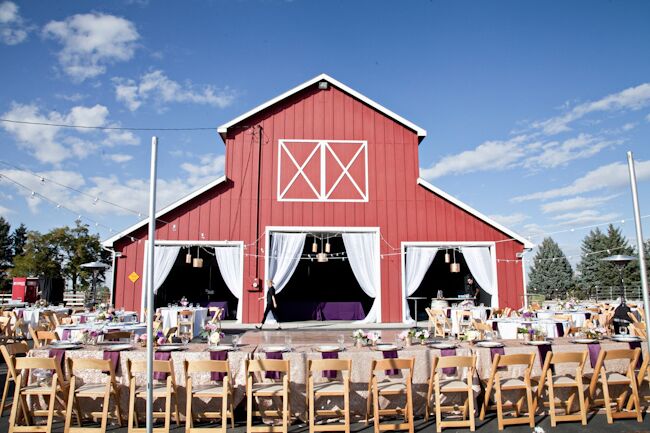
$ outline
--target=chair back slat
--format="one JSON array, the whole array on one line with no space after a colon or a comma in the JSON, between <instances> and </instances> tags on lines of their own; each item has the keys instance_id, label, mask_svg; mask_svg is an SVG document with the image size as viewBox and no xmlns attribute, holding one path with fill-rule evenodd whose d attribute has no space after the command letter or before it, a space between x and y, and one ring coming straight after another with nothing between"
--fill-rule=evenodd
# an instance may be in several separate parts
<instances>
[{"instance_id":1,"label":"chair back slat","mask_svg":"<svg viewBox=\"0 0 650 433\"><path fill-rule=\"evenodd\" d=\"M535 353L528 353L526 354L514 354L498 355L498 367L505 367L519 365L525 365L531 367L533 364L535 357Z\"/></svg>"},{"instance_id":2,"label":"chair back slat","mask_svg":"<svg viewBox=\"0 0 650 433\"><path fill-rule=\"evenodd\" d=\"M185 360L185 370L186 374L208 372L229 373L229 365L228 361L224 360Z\"/></svg>"},{"instance_id":3,"label":"chair back slat","mask_svg":"<svg viewBox=\"0 0 650 433\"><path fill-rule=\"evenodd\" d=\"M387 358L389 359L373 360L372 367L373 374L376 372L388 370L408 370L412 371L414 367L414 358Z\"/></svg>"},{"instance_id":4,"label":"chair back slat","mask_svg":"<svg viewBox=\"0 0 650 433\"><path fill-rule=\"evenodd\" d=\"M476 356L436 356L433 361L434 363L435 369L439 369L456 367L463 368L471 368L475 367L476 363Z\"/></svg>"},{"instance_id":5,"label":"chair back slat","mask_svg":"<svg viewBox=\"0 0 650 433\"><path fill-rule=\"evenodd\" d=\"M577 363L583 366L587 358L588 352L584 351L582 352L549 352L552 356L550 362L551 364L572 363Z\"/></svg>"},{"instance_id":6,"label":"chair back slat","mask_svg":"<svg viewBox=\"0 0 650 433\"><path fill-rule=\"evenodd\" d=\"M308 360L308 370L311 374L313 372L326 371L351 371L352 360L348 359L326 359L324 360Z\"/></svg>"},{"instance_id":7,"label":"chair back slat","mask_svg":"<svg viewBox=\"0 0 650 433\"><path fill-rule=\"evenodd\" d=\"M248 373L261 372L273 371L284 372L284 373L288 372L290 368L290 364L288 360L259 359L257 360L251 360L247 361L247 369Z\"/></svg>"}]
</instances>

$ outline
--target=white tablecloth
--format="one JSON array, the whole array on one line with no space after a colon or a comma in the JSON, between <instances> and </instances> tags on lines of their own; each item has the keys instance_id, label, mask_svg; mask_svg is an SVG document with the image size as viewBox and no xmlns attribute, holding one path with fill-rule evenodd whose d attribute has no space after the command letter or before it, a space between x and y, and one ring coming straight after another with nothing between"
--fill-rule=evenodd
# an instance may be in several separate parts
<instances>
[{"instance_id":1,"label":"white tablecloth","mask_svg":"<svg viewBox=\"0 0 650 433\"><path fill-rule=\"evenodd\" d=\"M68 312L70 308L64 307L57 307L35 308L32 307L28 308L16 308L17 315L22 313L23 320L26 326L30 325L35 328L38 325L41 312L50 311L63 314Z\"/></svg>"},{"instance_id":2,"label":"white tablecloth","mask_svg":"<svg viewBox=\"0 0 650 433\"><path fill-rule=\"evenodd\" d=\"M574 326L578 327L582 327L586 319L586 314L589 312L579 311L566 311L544 310L540 310L535 313L539 319L552 319L556 315L570 315L572 319Z\"/></svg>"},{"instance_id":3,"label":"white tablecloth","mask_svg":"<svg viewBox=\"0 0 650 433\"><path fill-rule=\"evenodd\" d=\"M123 311L117 310L115 313L120 319L121 322L128 322L126 323L134 322L138 322L137 313L133 311ZM74 323L81 323L92 322L96 320L97 312L90 312L88 313L82 313L74 314L72 318L78 317L79 319Z\"/></svg>"},{"instance_id":4,"label":"white tablecloth","mask_svg":"<svg viewBox=\"0 0 650 433\"><path fill-rule=\"evenodd\" d=\"M564 335L568 330L570 325L570 321L540 320L527 320L512 318L506 319L496 319L489 322L496 322L498 327L498 331L501 339L517 339L517 328L524 327L540 328L546 331L548 338L559 338L557 324L560 323L564 331Z\"/></svg>"},{"instance_id":5,"label":"white tablecloth","mask_svg":"<svg viewBox=\"0 0 650 433\"><path fill-rule=\"evenodd\" d=\"M460 315L463 311L471 311L472 317L475 319L479 319L483 321L487 321L487 311L490 309L487 307L482 307L478 306L476 307L463 308L461 307L451 307L451 315L450 319L452 326L452 334L458 335L460 331L459 321Z\"/></svg>"},{"instance_id":6,"label":"white tablecloth","mask_svg":"<svg viewBox=\"0 0 650 433\"><path fill-rule=\"evenodd\" d=\"M68 325L64 325L56 328L56 332L62 340L68 340L75 341L81 332L93 330L104 332L111 331L124 331L133 333L137 335L146 334L146 324L134 324L124 325L117 323L106 324L102 323L86 323L88 324Z\"/></svg>"},{"instance_id":7,"label":"white tablecloth","mask_svg":"<svg viewBox=\"0 0 650 433\"><path fill-rule=\"evenodd\" d=\"M160 309L164 329L178 326L178 312L185 310L190 310L194 312L194 337L198 336L202 329L202 327L208 316L208 309L204 307L196 307L192 308L182 307L165 307Z\"/></svg>"}]
</instances>

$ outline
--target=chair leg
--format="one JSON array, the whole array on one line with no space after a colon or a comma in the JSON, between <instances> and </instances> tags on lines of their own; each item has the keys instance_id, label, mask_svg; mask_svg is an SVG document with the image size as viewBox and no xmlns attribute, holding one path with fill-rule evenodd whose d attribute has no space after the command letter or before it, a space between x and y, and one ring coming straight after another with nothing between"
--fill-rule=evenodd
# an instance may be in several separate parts
<instances>
[{"instance_id":1,"label":"chair leg","mask_svg":"<svg viewBox=\"0 0 650 433\"><path fill-rule=\"evenodd\" d=\"M584 391L583 386L581 382L581 380L579 380L577 390L581 416L581 421L582 425L586 425L587 423L586 414L587 410L586 408Z\"/></svg>"},{"instance_id":2,"label":"chair leg","mask_svg":"<svg viewBox=\"0 0 650 433\"><path fill-rule=\"evenodd\" d=\"M552 382L550 381L549 380L547 390L548 388L549 409L551 420L551 425L552 427L556 427L557 423L556 418L556 412L554 388Z\"/></svg>"},{"instance_id":3,"label":"chair leg","mask_svg":"<svg viewBox=\"0 0 650 433\"><path fill-rule=\"evenodd\" d=\"M526 388L527 406L529 421L529 427L534 429L535 425L535 414L533 402L532 391L531 387L530 382Z\"/></svg>"},{"instance_id":4,"label":"chair leg","mask_svg":"<svg viewBox=\"0 0 650 433\"><path fill-rule=\"evenodd\" d=\"M498 430L502 431L504 427L503 420L503 410L502 403L501 399L502 397L501 393L500 380L496 380L496 384L495 397L497 409Z\"/></svg>"},{"instance_id":5,"label":"chair leg","mask_svg":"<svg viewBox=\"0 0 650 433\"><path fill-rule=\"evenodd\" d=\"M191 384L188 384L186 394L186 410L185 429L186 433L190 433L193 426L193 421L194 415L192 412L192 400L193 400Z\"/></svg>"},{"instance_id":6,"label":"chair leg","mask_svg":"<svg viewBox=\"0 0 650 433\"><path fill-rule=\"evenodd\" d=\"M246 396L247 400L247 431L251 431L252 429L252 402L253 398L252 393L252 387L250 384L250 379L248 380Z\"/></svg>"},{"instance_id":7,"label":"chair leg","mask_svg":"<svg viewBox=\"0 0 650 433\"><path fill-rule=\"evenodd\" d=\"M222 398L221 420L222 424L222 429L224 433L227 431L228 423L228 392L226 388L224 386L224 392ZM188 412L188 414L191 414L191 412ZM192 415L185 415L187 416L191 416Z\"/></svg>"},{"instance_id":8,"label":"chair leg","mask_svg":"<svg viewBox=\"0 0 650 433\"><path fill-rule=\"evenodd\" d=\"M135 393L134 384L132 383L130 387L129 398L129 411L127 424L127 428L129 433L132 431L134 424L135 402Z\"/></svg>"},{"instance_id":9,"label":"chair leg","mask_svg":"<svg viewBox=\"0 0 650 433\"><path fill-rule=\"evenodd\" d=\"M101 433L105 433L106 431L108 416L108 411L110 403L110 383L108 383L106 393L104 399L104 404L102 416L101 427Z\"/></svg>"},{"instance_id":10,"label":"chair leg","mask_svg":"<svg viewBox=\"0 0 650 433\"><path fill-rule=\"evenodd\" d=\"M46 427L47 425L47 431L51 433L54 414L54 410L56 399L56 388L57 384L53 381L52 387L53 387L51 394L49 396L49 404L47 420Z\"/></svg>"},{"instance_id":11,"label":"chair leg","mask_svg":"<svg viewBox=\"0 0 650 433\"><path fill-rule=\"evenodd\" d=\"M468 412L470 424L470 431L475 431L475 413L474 400L473 389L469 387L468 394L468 405L469 409Z\"/></svg>"},{"instance_id":12,"label":"chair leg","mask_svg":"<svg viewBox=\"0 0 650 433\"><path fill-rule=\"evenodd\" d=\"M373 383L373 403L374 425L374 433L380 433L380 428L379 422L380 424L379 407L379 396L377 387L377 383ZM377 382L374 378L372 382Z\"/></svg>"},{"instance_id":13,"label":"chair leg","mask_svg":"<svg viewBox=\"0 0 650 433\"><path fill-rule=\"evenodd\" d=\"M636 381L636 377L632 374L632 378L630 382L630 386L632 391L631 400L633 400L635 406L636 418L638 422L642 422L642 417L640 405L640 398Z\"/></svg>"},{"instance_id":14,"label":"chair leg","mask_svg":"<svg viewBox=\"0 0 650 433\"><path fill-rule=\"evenodd\" d=\"M345 415L344 413L345 427L345 433L350 433L350 413L349 394L349 390L345 393L344 398L344 407Z\"/></svg>"},{"instance_id":15,"label":"chair leg","mask_svg":"<svg viewBox=\"0 0 650 433\"><path fill-rule=\"evenodd\" d=\"M64 430L66 433L69 432L72 420L73 402L76 378L73 376L70 383L69 393L64 426Z\"/></svg>"},{"instance_id":16,"label":"chair leg","mask_svg":"<svg viewBox=\"0 0 650 433\"><path fill-rule=\"evenodd\" d=\"M414 433L413 409L412 392L412 387L410 382L408 383L407 384L407 406L406 408L408 416L407 422L408 422L409 429L409 433Z\"/></svg>"},{"instance_id":17,"label":"chair leg","mask_svg":"<svg viewBox=\"0 0 650 433\"><path fill-rule=\"evenodd\" d=\"M307 386L308 408L308 418L309 432L314 433L315 421L315 412L314 407L315 401L314 403L315 397L312 388L308 382ZM310 377L309 381L313 380Z\"/></svg>"},{"instance_id":18,"label":"chair leg","mask_svg":"<svg viewBox=\"0 0 650 433\"><path fill-rule=\"evenodd\" d=\"M283 433L288 433L289 415L289 397L287 392L285 391L282 401L283 423L283 427L282 429Z\"/></svg>"},{"instance_id":19,"label":"chair leg","mask_svg":"<svg viewBox=\"0 0 650 433\"><path fill-rule=\"evenodd\" d=\"M442 421L441 404L441 397L439 379L436 375L435 382L435 402L436 430L439 433L443 430L441 425Z\"/></svg>"},{"instance_id":20,"label":"chair leg","mask_svg":"<svg viewBox=\"0 0 650 433\"><path fill-rule=\"evenodd\" d=\"M604 400L608 424L612 424L613 422L612 412L608 386L607 384L606 377L604 371L603 372L601 381Z\"/></svg>"}]
</instances>

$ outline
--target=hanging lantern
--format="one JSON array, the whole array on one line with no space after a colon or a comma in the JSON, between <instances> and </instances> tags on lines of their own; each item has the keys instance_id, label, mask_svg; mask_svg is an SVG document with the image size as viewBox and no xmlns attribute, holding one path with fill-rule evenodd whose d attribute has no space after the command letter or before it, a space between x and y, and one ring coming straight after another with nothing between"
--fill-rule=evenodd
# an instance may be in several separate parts
<instances>
[{"instance_id":1,"label":"hanging lantern","mask_svg":"<svg viewBox=\"0 0 650 433\"><path fill-rule=\"evenodd\" d=\"M193 267L196 268L202 268L203 266L203 259L199 257L200 255L200 247L197 247L197 257L193 259Z\"/></svg>"},{"instance_id":2,"label":"hanging lantern","mask_svg":"<svg viewBox=\"0 0 650 433\"><path fill-rule=\"evenodd\" d=\"M312 250L313 253L317 253L318 251L318 247L315 236L313 239Z\"/></svg>"},{"instance_id":3,"label":"hanging lantern","mask_svg":"<svg viewBox=\"0 0 650 433\"><path fill-rule=\"evenodd\" d=\"M460 263L457 263L455 259L455 249L453 252L453 262L450 266L450 272L455 273L459 273L460 271Z\"/></svg>"},{"instance_id":4,"label":"hanging lantern","mask_svg":"<svg viewBox=\"0 0 650 433\"><path fill-rule=\"evenodd\" d=\"M330 253L331 251L331 246L329 242L329 239L327 239L325 246L325 251L326 253Z\"/></svg>"},{"instance_id":5,"label":"hanging lantern","mask_svg":"<svg viewBox=\"0 0 650 433\"><path fill-rule=\"evenodd\" d=\"M187 264L191 264L192 262L192 257L190 248L188 248L188 251L186 255L185 262Z\"/></svg>"},{"instance_id":6,"label":"hanging lantern","mask_svg":"<svg viewBox=\"0 0 650 433\"><path fill-rule=\"evenodd\" d=\"M444 256L444 260L446 264L449 264L451 261L451 256L448 252L448 250L447 249Z\"/></svg>"},{"instance_id":7,"label":"hanging lantern","mask_svg":"<svg viewBox=\"0 0 650 433\"><path fill-rule=\"evenodd\" d=\"M318 253L317 256L317 260L319 263L323 263L328 262L328 258L326 253Z\"/></svg>"}]
</instances>

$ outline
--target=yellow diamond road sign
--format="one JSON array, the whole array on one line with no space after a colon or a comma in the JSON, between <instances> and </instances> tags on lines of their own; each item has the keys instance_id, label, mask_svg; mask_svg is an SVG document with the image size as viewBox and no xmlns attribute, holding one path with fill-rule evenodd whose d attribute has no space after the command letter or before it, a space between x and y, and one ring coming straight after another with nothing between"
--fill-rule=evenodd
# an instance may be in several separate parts
<instances>
[{"instance_id":1,"label":"yellow diamond road sign","mask_svg":"<svg viewBox=\"0 0 650 433\"><path fill-rule=\"evenodd\" d=\"M133 283L135 283L140 277L136 272L132 272L128 277L131 281Z\"/></svg>"}]
</instances>

